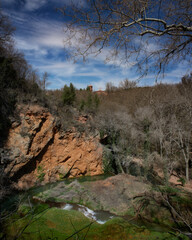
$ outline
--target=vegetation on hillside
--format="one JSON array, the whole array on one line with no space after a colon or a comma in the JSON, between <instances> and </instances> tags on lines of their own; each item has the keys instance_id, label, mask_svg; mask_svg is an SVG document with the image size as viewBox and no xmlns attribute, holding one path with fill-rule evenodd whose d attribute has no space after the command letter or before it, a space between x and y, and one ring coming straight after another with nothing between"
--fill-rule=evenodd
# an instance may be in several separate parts
<instances>
[{"instance_id":1,"label":"vegetation on hillside","mask_svg":"<svg viewBox=\"0 0 192 240\"><path fill-rule=\"evenodd\" d=\"M106 92L99 94L88 89L84 89L76 90L72 83L60 90L50 91L46 90L48 74L44 73L42 81L36 71L32 69L25 60L23 55L16 50L12 39L13 29L9 23L8 19L0 12L0 73L0 139L2 145L12 121L17 117L15 110L16 104L23 103L29 103L42 104L50 109L50 111L59 117L60 125L63 130L67 130L72 127L76 127L77 131L100 134L100 141L104 148L103 165L104 171L116 174L121 173L131 174L144 177L145 181L149 180L153 183L161 183L161 188L154 190L160 194L162 202L167 204L166 207L170 209L172 215L174 211L175 220L179 225L182 220L181 228L186 223L186 219L184 215L186 212L181 201L172 201L176 195L169 191L169 179L171 175L177 176L180 180L179 184L183 185L192 178L192 90L192 74L184 76L179 84L157 84L152 87L138 87L136 82L131 82L127 79L120 83L120 87L115 87L110 82L106 86ZM0 186L7 184L7 180L4 171L4 162L1 162L0 169ZM150 201L158 201L155 196L147 195L142 198L142 207L147 205ZM86 124L78 122L78 117L83 115L87 118ZM187 218L187 227L191 232L191 216L189 211L189 222ZM134 165L132 160L135 158L141 160L141 165ZM43 179L42 172L39 168L39 180ZM33 230L38 227L36 224L28 226ZM162 173L161 178L157 178L157 171ZM20 226L22 231L25 224L22 220ZM101 231L105 232L108 225L105 225ZM33 214L25 218L34 219ZM12 228L17 230L17 222ZM47 219L42 219L42 223L47 222ZM121 233L122 234L127 231L126 227ZM55 233L56 235L61 236L60 232ZM53 218L52 227L55 224ZM5 220L10 218L6 215ZM47 224L44 229L47 231ZM49 213L57 210L53 209ZM60 227L57 231L61 231Z\"/></svg>"},{"instance_id":2,"label":"vegetation on hillside","mask_svg":"<svg viewBox=\"0 0 192 240\"><path fill-rule=\"evenodd\" d=\"M172 174L177 176L181 180L177 184L188 182L192 175L191 163L192 141L192 129L191 125L192 107L192 74L182 77L180 84L157 84L152 87L138 87L136 82L131 82L127 79L120 83L119 87L115 87L112 83L107 83L105 93L97 94L97 92L92 92L88 89L75 90L75 97L71 103L67 105L67 111L61 100L66 88L70 89L70 87L65 86L64 90L48 91L47 93L56 105L59 115L65 114L63 126L66 126L66 121L71 122L78 128L79 124L81 125L81 130L86 132L86 128L92 131L99 131L101 140L104 147L104 169L106 172L121 173L133 173L132 159L136 157L143 160L143 169L139 174L137 170L135 174L145 175L147 178L148 173L153 174L153 169L155 168L163 172L164 179L164 183L168 184L168 179ZM87 115L88 119L87 124L83 125L73 120L79 115Z\"/></svg>"},{"instance_id":3,"label":"vegetation on hillside","mask_svg":"<svg viewBox=\"0 0 192 240\"><path fill-rule=\"evenodd\" d=\"M77 90L71 82L70 86L65 85L63 89L52 91L46 91L46 87L48 76L46 72L41 80L36 71L31 68L20 53L15 49L12 37L14 31L7 18L0 12L1 27L0 68L1 72L0 81L0 136L6 135L6 130L10 126L11 120L10 116L14 116L15 104L19 102L29 102L42 103L50 108L51 111L59 116L61 120L61 126L65 129L75 126L78 130L85 131L86 129L93 131L98 130L100 133L101 141L105 147L104 157L105 161L104 165L105 171L130 173L131 160L134 156L144 160L143 167L141 174L147 176L156 165L162 170L165 183L167 183L171 174L175 174L180 177L181 181L188 182L191 177L192 128L191 124L192 110L192 74L184 76L179 84L158 84L152 87L138 87L136 82L132 82L126 79L120 83L119 87L115 87L112 83L107 83L105 94L98 94L89 90L89 88ZM79 115L89 115L87 124L82 125L77 120Z\"/></svg>"}]
</instances>

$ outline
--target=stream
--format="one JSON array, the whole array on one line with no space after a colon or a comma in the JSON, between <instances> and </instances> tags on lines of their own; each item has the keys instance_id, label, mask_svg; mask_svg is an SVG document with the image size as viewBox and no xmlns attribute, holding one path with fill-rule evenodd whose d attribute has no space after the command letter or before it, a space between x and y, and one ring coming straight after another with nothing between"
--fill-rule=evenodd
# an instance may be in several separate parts
<instances>
[{"instance_id":1,"label":"stream","mask_svg":"<svg viewBox=\"0 0 192 240\"><path fill-rule=\"evenodd\" d=\"M104 224L109 220L116 217L120 217L132 224L142 227L142 226L146 226L148 229L161 232L167 232L168 228L158 224L150 223L141 219L137 219L132 216L127 215L125 216L119 216L111 213L107 211L99 210L94 211L83 205L63 202L46 201L45 203L49 205L51 207L56 207L65 210L65 211L72 210L78 211L82 213L88 218L100 224ZM31 204L35 206L36 205L43 202L37 200L33 201L33 196L46 190L52 189L54 187L58 184L62 182L66 183L64 184L69 184L77 180L80 182L92 181L103 180L109 177L109 175L102 175L98 176L88 177L84 177L73 179L68 179L61 181L53 183L49 183L43 186L34 187L26 191L19 192L15 194L10 196L2 203L1 204L1 209L8 210L8 209L13 210L17 203L22 199L22 203Z\"/></svg>"},{"instance_id":2,"label":"stream","mask_svg":"<svg viewBox=\"0 0 192 240\"><path fill-rule=\"evenodd\" d=\"M105 211L94 211L90 209L89 208L79 204L65 204L63 208L63 210L75 210L80 212L84 214L84 216L85 216L90 219L97 222L97 223L102 224L106 223L108 220L113 218L117 216L109 212Z\"/></svg>"}]
</instances>

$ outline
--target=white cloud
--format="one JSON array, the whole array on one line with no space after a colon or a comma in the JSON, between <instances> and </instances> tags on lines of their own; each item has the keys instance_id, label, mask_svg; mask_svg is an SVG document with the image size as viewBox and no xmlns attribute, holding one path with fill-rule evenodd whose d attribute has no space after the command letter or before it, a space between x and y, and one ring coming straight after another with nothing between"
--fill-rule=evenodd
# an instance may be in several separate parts
<instances>
[{"instance_id":1,"label":"white cloud","mask_svg":"<svg viewBox=\"0 0 192 240\"><path fill-rule=\"evenodd\" d=\"M57 76L58 77L68 77L74 75L77 71L77 65L67 62L48 61L46 65L43 65L39 66L39 69L45 71L46 71Z\"/></svg>"},{"instance_id":2,"label":"white cloud","mask_svg":"<svg viewBox=\"0 0 192 240\"><path fill-rule=\"evenodd\" d=\"M78 38L81 33L79 31L76 35L76 37L72 38L70 42L68 42L68 36L66 32L64 32L65 24L61 22L52 20L36 19L31 17L27 25L23 25L22 20L27 18L27 14L24 13L18 18L16 13L12 13L12 18L20 24L22 28L25 32L25 34L16 37L16 42L18 48L25 51L29 50L40 51L43 49L50 49L55 48L55 51L60 49L60 51L64 51L64 41L65 43L65 48L68 50L78 47L80 44ZM90 61L96 60L104 63L110 52L110 48L104 48L102 52L96 56L95 54L91 55L87 58L89 62ZM122 68L123 69L127 69L130 65L124 64L117 59L116 61L109 61L105 63L110 66L114 65Z\"/></svg>"},{"instance_id":3,"label":"white cloud","mask_svg":"<svg viewBox=\"0 0 192 240\"><path fill-rule=\"evenodd\" d=\"M110 81L114 83L114 85L118 86L119 82L123 80L128 75L124 75L120 68L118 72L113 71L109 71L108 66L104 65L104 66L100 68L95 66L95 61L94 63L91 61L85 64L79 63L73 63L64 61L64 62L60 61L60 62L56 59L46 59L48 60L43 59L43 56L38 56L42 58L38 60L41 61L35 65L39 70L41 72L47 71L52 77L51 81L53 84L49 88L60 88L64 86L64 84L68 84L72 81L77 88L86 88L89 84L93 85L95 91L100 89L104 90L106 83Z\"/></svg>"},{"instance_id":4,"label":"white cloud","mask_svg":"<svg viewBox=\"0 0 192 240\"><path fill-rule=\"evenodd\" d=\"M176 67L167 73L165 73L165 78L164 76L163 82L168 83L176 83L180 82L182 77L187 74L190 74L191 70L190 62L189 64L187 61L182 61L184 62L180 62L180 63L174 66Z\"/></svg>"},{"instance_id":5,"label":"white cloud","mask_svg":"<svg viewBox=\"0 0 192 240\"><path fill-rule=\"evenodd\" d=\"M47 3L47 0L26 0L25 3L24 8L28 11L32 11L36 10L40 8Z\"/></svg>"},{"instance_id":6,"label":"white cloud","mask_svg":"<svg viewBox=\"0 0 192 240\"><path fill-rule=\"evenodd\" d=\"M60 22L48 21L44 21L43 23L40 19L39 21L33 19L29 19L31 20L27 26L23 26L23 30L24 34L20 34L15 36L17 47L22 50L38 50L44 48L64 48L63 39L64 39L64 35L62 25Z\"/></svg>"},{"instance_id":7,"label":"white cloud","mask_svg":"<svg viewBox=\"0 0 192 240\"><path fill-rule=\"evenodd\" d=\"M62 33L52 32L52 34L44 32L42 35L43 36L40 36L35 39L37 43L38 43L42 46L50 48L53 47L60 48L64 48L63 39L63 35Z\"/></svg>"},{"instance_id":8,"label":"white cloud","mask_svg":"<svg viewBox=\"0 0 192 240\"><path fill-rule=\"evenodd\" d=\"M65 5L70 5L74 4L77 5L77 3L80 7L84 7L86 4L84 0L25 0L25 2L24 6L25 10L30 11L34 11L49 3L51 3L55 5L55 7L61 7ZM15 0L7 0L12 2Z\"/></svg>"},{"instance_id":9,"label":"white cloud","mask_svg":"<svg viewBox=\"0 0 192 240\"><path fill-rule=\"evenodd\" d=\"M30 41L25 41L24 39L20 38L15 38L15 42L17 46L17 48L25 52L26 51L28 51L28 56L30 53L30 51L33 56L34 56L35 52L38 56L45 56L48 52L46 48L42 48L36 44L32 44L32 42Z\"/></svg>"}]
</instances>

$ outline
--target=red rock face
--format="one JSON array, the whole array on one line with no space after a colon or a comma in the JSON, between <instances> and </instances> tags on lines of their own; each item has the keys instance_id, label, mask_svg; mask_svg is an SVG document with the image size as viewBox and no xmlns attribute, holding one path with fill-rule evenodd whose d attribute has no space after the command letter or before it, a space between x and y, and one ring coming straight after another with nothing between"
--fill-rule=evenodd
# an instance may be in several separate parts
<instances>
[{"instance_id":1,"label":"red rock face","mask_svg":"<svg viewBox=\"0 0 192 240\"><path fill-rule=\"evenodd\" d=\"M20 123L14 122L10 130L8 139L5 147L8 149L10 162L5 169L6 173L11 177L13 181L17 182L16 187L21 189L28 188L35 185L38 182L51 182L66 177L75 177L87 175L95 175L102 174L102 148L98 138L94 137L86 137L85 134L80 134L74 129L68 132L61 132L56 125L56 119L44 108L36 105L34 106L20 106L19 113L20 111Z\"/></svg>"}]
</instances>

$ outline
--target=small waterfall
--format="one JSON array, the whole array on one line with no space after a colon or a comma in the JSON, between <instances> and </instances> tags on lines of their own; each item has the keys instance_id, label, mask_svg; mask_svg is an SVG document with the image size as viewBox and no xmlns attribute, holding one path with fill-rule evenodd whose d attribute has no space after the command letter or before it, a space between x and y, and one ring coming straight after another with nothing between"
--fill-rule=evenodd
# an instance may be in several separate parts
<instances>
[{"instance_id":1,"label":"small waterfall","mask_svg":"<svg viewBox=\"0 0 192 240\"><path fill-rule=\"evenodd\" d=\"M105 211L94 211L90 209L89 208L82 205L76 204L65 204L65 207L64 205L63 210L74 210L79 211L84 214L87 218L92 219L92 220L98 222L96 223L102 224L106 223L106 222L116 216L110 213Z\"/></svg>"}]
</instances>

